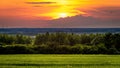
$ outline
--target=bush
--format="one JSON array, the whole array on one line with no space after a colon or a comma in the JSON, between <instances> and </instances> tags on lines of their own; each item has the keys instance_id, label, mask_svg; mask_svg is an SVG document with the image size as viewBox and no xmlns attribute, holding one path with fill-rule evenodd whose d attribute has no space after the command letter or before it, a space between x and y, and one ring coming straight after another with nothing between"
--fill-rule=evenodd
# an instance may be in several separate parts
<instances>
[{"instance_id":1,"label":"bush","mask_svg":"<svg viewBox=\"0 0 120 68\"><path fill-rule=\"evenodd\" d=\"M118 33L114 34L110 33L102 34L76 34L57 32L59 33L48 33L48 32L44 34L37 34L35 38L31 38L33 37L17 34L19 35L14 35L0 34L0 53L3 54L23 54L32 53L49 54L119 54L120 50L120 45L119 47L120 41L119 43L120 39L120 34ZM34 46L33 44L34 42Z\"/></svg>"}]
</instances>

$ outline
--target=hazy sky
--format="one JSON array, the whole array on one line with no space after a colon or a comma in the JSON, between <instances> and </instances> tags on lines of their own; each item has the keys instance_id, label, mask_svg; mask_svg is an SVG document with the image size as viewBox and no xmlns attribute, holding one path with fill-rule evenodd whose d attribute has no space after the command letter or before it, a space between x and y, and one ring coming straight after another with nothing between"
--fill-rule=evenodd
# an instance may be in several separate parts
<instances>
[{"instance_id":1,"label":"hazy sky","mask_svg":"<svg viewBox=\"0 0 120 68\"><path fill-rule=\"evenodd\" d=\"M120 0L1 0L0 3L0 27L10 27L27 28L32 28L30 27L37 28L58 28L87 28L85 27L90 28L88 27L92 28L97 27L95 28L107 27L105 28L114 27L120 27Z\"/></svg>"}]
</instances>

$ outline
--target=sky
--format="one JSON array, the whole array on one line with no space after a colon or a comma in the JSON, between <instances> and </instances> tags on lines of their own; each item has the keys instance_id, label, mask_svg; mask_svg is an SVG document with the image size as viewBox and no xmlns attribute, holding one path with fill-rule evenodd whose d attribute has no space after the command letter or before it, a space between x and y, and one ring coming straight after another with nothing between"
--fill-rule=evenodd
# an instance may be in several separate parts
<instances>
[{"instance_id":1,"label":"sky","mask_svg":"<svg viewBox=\"0 0 120 68\"><path fill-rule=\"evenodd\" d=\"M6 27L7 28L120 28L120 0L0 0L0 28Z\"/></svg>"}]
</instances>

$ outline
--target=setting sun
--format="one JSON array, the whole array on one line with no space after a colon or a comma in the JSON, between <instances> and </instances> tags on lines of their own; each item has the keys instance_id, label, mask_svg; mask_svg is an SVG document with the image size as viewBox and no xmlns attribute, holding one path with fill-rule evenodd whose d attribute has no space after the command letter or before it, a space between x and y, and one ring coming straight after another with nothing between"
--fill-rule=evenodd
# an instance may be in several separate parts
<instances>
[{"instance_id":1,"label":"setting sun","mask_svg":"<svg viewBox=\"0 0 120 68\"><path fill-rule=\"evenodd\" d=\"M68 14L66 13L61 13L60 12L59 17L62 18L68 17Z\"/></svg>"}]
</instances>

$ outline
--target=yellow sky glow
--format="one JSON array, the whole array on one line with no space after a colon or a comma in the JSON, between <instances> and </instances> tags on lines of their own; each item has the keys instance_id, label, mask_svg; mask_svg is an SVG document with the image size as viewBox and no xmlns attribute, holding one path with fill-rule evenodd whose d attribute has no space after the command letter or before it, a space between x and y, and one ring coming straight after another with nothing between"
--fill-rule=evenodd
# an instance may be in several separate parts
<instances>
[{"instance_id":1,"label":"yellow sky glow","mask_svg":"<svg viewBox=\"0 0 120 68\"><path fill-rule=\"evenodd\" d=\"M5 16L13 17L17 17L15 16L20 17L33 18L37 17L38 19L39 17L43 19L43 18L50 19L55 19L63 17L63 18L66 17L71 17L71 16L87 14L87 13L83 11L86 10L86 11L91 9L95 7L110 6L120 6L120 0L9 0L5 1L7 0L2 0L0 3L0 16L2 16L7 17ZM26 2L30 2L31 3L26 3ZM82 10L83 9L85 10Z\"/></svg>"}]
</instances>

